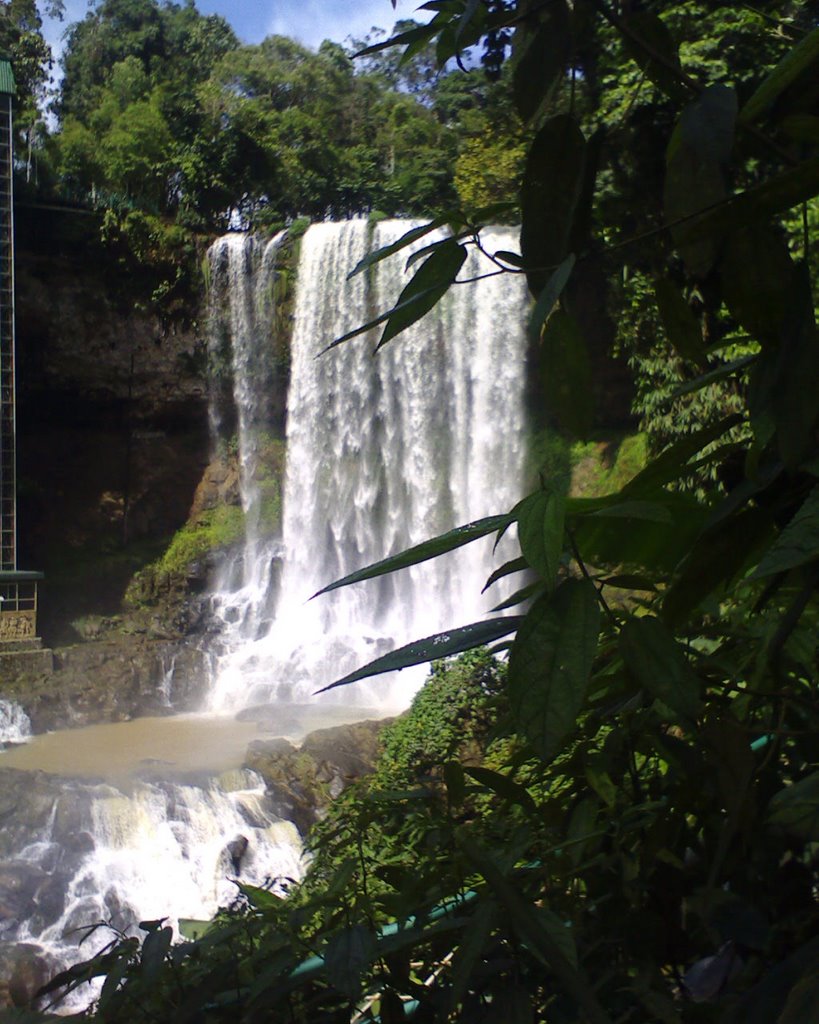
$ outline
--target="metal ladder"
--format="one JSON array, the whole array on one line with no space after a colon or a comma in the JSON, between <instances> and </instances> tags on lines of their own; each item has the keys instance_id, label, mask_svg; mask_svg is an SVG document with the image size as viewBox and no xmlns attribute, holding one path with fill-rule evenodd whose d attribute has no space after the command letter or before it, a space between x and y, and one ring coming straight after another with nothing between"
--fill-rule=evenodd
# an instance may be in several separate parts
<instances>
[{"instance_id":1,"label":"metal ladder","mask_svg":"<svg viewBox=\"0 0 819 1024\"><path fill-rule=\"evenodd\" d=\"M17 569L16 520L16 443L14 297L12 174L12 140L11 97L0 96L0 570L13 571Z\"/></svg>"}]
</instances>

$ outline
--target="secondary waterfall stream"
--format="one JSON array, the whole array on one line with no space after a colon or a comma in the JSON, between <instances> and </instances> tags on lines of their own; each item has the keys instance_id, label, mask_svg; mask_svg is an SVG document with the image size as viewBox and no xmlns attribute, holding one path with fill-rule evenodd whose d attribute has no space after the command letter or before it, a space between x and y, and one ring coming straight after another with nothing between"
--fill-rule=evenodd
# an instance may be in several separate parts
<instances>
[{"instance_id":1,"label":"secondary waterfall stream","mask_svg":"<svg viewBox=\"0 0 819 1024\"><path fill-rule=\"evenodd\" d=\"M524 448L525 286L520 276L505 275L455 287L433 312L374 356L375 334L360 337L318 357L333 340L391 306L409 278L404 268L409 250L350 279L349 272L368 252L396 241L412 224L356 221L312 225L301 240L290 352L284 492L266 458L283 448L269 397L284 384L286 366L272 343L283 235L268 242L234 232L210 249L211 355L230 384L216 389L211 417L216 444L237 454L245 537L222 563L211 597L216 630L206 722L252 705L318 706L323 700L351 721L375 705L381 714L406 705L425 672L407 672L313 698L314 691L376 656L413 639L480 619L501 595L480 596L493 565L492 538L403 572L307 601L311 594L336 578L459 525L511 507L520 495ZM94 782L86 769L35 794L26 829L5 840L0 890L18 894L0 914L0 942L35 943L53 966L93 952L92 944L77 952L78 928L105 919L126 930L145 918L206 918L235 893L225 847L238 832L251 839L242 877L256 884L301 872L299 839L292 824L280 821L259 777L238 767L170 769L145 755L138 772ZM516 249L513 230L490 229L482 239L488 251ZM0 712L8 739L25 739L25 722L5 705ZM473 250L460 276L477 279L496 267ZM170 700L172 665L158 685ZM21 754L10 764L51 767ZM177 724L196 730L196 718Z\"/></svg>"}]
</instances>

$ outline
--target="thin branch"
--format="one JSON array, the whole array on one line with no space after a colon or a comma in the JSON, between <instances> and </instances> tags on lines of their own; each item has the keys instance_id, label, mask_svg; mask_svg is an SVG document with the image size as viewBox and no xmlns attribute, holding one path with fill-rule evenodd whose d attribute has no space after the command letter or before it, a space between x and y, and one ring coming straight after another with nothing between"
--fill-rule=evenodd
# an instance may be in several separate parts
<instances>
[{"instance_id":1,"label":"thin branch","mask_svg":"<svg viewBox=\"0 0 819 1024\"><path fill-rule=\"evenodd\" d=\"M504 274L509 272L504 268L498 270L489 272L466 279L452 281L452 283L456 285L460 285L472 283Z\"/></svg>"},{"instance_id":2,"label":"thin branch","mask_svg":"<svg viewBox=\"0 0 819 1024\"><path fill-rule=\"evenodd\" d=\"M603 586L597 587L594 579L590 574L584 562L578 547L572 530L567 530L568 535L574 558L578 565L582 574L594 587L599 601L606 615L613 626L617 626L617 620L606 601L603 595Z\"/></svg>"}]
</instances>

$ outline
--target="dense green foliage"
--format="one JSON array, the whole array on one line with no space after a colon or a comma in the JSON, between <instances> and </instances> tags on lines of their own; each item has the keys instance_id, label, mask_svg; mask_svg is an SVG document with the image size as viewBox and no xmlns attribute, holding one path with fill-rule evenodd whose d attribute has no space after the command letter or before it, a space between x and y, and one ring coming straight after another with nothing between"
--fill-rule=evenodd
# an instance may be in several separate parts
<instances>
[{"instance_id":1,"label":"dense green foliage","mask_svg":"<svg viewBox=\"0 0 819 1024\"><path fill-rule=\"evenodd\" d=\"M0 4L0 55L11 61L17 89L15 112L17 132L17 150L20 155L25 154L25 174L27 181L32 175L32 154L35 147L43 142L45 127L42 110L50 70L53 64L53 56L42 35L42 19L40 9L55 17L62 17L63 0L50 0L38 5L35 0L3 0Z\"/></svg>"},{"instance_id":2,"label":"dense green foliage","mask_svg":"<svg viewBox=\"0 0 819 1024\"><path fill-rule=\"evenodd\" d=\"M521 124L510 108L508 82L489 83L477 69L467 74L437 66L433 47L424 47L405 63L378 53L355 64L349 54L372 40L353 42L348 50L326 40L315 53L287 37L270 36L257 45L241 45L223 17L201 14L193 4L158 0L99 0L67 30L60 87L51 107L58 120L54 132L46 133L43 111L50 59L34 0L15 0L1 7L0 40L12 54L21 90L16 115L25 132L26 181L20 183L27 201L67 204L101 212L101 240L141 287L140 302L167 313L191 300L196 238L239 225L272 230L301 218L343 217L371 212L409 216L447 209L459 199L478 204L515 186L522 165ZM476 162L482 145L490 136L500 158L489 175Z\"/></svg>"},{"instance_id":3,"label":"dense green foliage","mask_svg":"<svg viewBox=\"0 0 819 1024\"><path fill-rule=\"evenodd\" d=\"M810 236L819 184L819 8L811 2L613 4L603 0L444 0L426 28L406 30L398 41L414 52L434 40L438 64L477 43L490 70L506 64L513 40L512 91L518 115L529 124L521 192L521 253L497 258L512 272L524 271L534 300L529 330L553 381L544 398L567 432L584 437L591 422L588 348L600 342L584 301L592 292L604 294L610 313L627 307L650 347L676 361L691 395L721 379L736 410L694 430L669 430L666 447L619 490L591 499L569 498L546 479L513 509L354 576L375 576L516 523L521 558L498 569L495 579L523 572L520 615L494 627L509 655L493 741L482 764L456 760L440 712L440 784L354 793L339 828L318 839L320 873L285 899L249 887L201 940L175 947L163 922L145 923L146 939L124 939L54 983L106 976L94 1018L101 1021L452 1021L800 1024L817 1018L819 791L817 648L819 561L819 343L812 286L817 270ZM455 236L435 242L385 324L381 343L400 344L399 333L456 281L465 246L476 241L481 214L452 210L445 217ZM680 485L705 463L720 481L695 493ZM417 759L408 725L399 745L402 781ZM480 630L447 632L448 649L471 649ZM422 658L417 646L374 665L372 673Z\"/></svg>"},{"instance_id":4,"label":"dense green foliage","mask_svg":"<svg viewBox=\"0 0 819 1024\"><path fill-rule=\"evenodd\" d=\"M257 45L241 45L223 17L202 15L193 4L167 0L98 0L83 19L69 27L62 61L63 77L54 105L59 129L35 148L41 194L124 213L133 210L196 230L221 230L238 219L259 226L289 222L298 217L341 217L377 209L389 214L416 214L445 208L454 202L456 163L463 148L467 165L459 171L466 193L476 193L473 140L493 134L495 146L520 129L509 117L508 87L490 85L478 71L465 75L437 67L433 48L426 46L405 63L378 54L355 65L341 45L325 41L316 53L287 38L272 35ZM8 8L31 53L19 42L15 64L28 104L42 99L48 59L34 3L15 0ZM513 180L521 165L518 158L506 157L507 170L493 175L496 189L505 173ZM402 22L398 27L411 31L416 23ZM364 47L371 39L352 44L352 49Z\"/></svg>"}]
</instances>

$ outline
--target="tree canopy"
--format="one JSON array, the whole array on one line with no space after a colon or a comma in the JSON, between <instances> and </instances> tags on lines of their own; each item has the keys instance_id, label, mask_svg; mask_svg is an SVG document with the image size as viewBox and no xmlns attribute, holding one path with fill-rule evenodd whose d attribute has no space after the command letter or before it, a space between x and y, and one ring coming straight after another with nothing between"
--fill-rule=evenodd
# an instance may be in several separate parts
<instances>
[{"instance_id":1,"label":"tree canopy","mask_svg":"<svg viewBox=\"0 0 819 1024\"><path fill-rule=\"evenodd\" d=\"M325 41L316 53L285 37L271 36L257 45L241 45L222 17L200 15L192 2L181 4L156 0L101 0L67 34L60 91L54 103L60 126L50 141L51 189L75 196L93 194L97 203L114 196L150 214L175 219L186 227L204 231L222 228L238 216L248 224L283 223L298 217L342 217L373 210L406 215L442 210L456 201L455 164L468 139L507 122L492 113L492 87L477 73L465 77L437 67L433 48L425 47L405 62L379 54L355 64L340 45ZM417 28L414 22L400 22L403 32ZM460 116L469 108L473 111L468 121Z\"/></svg>"}]
</instances>

